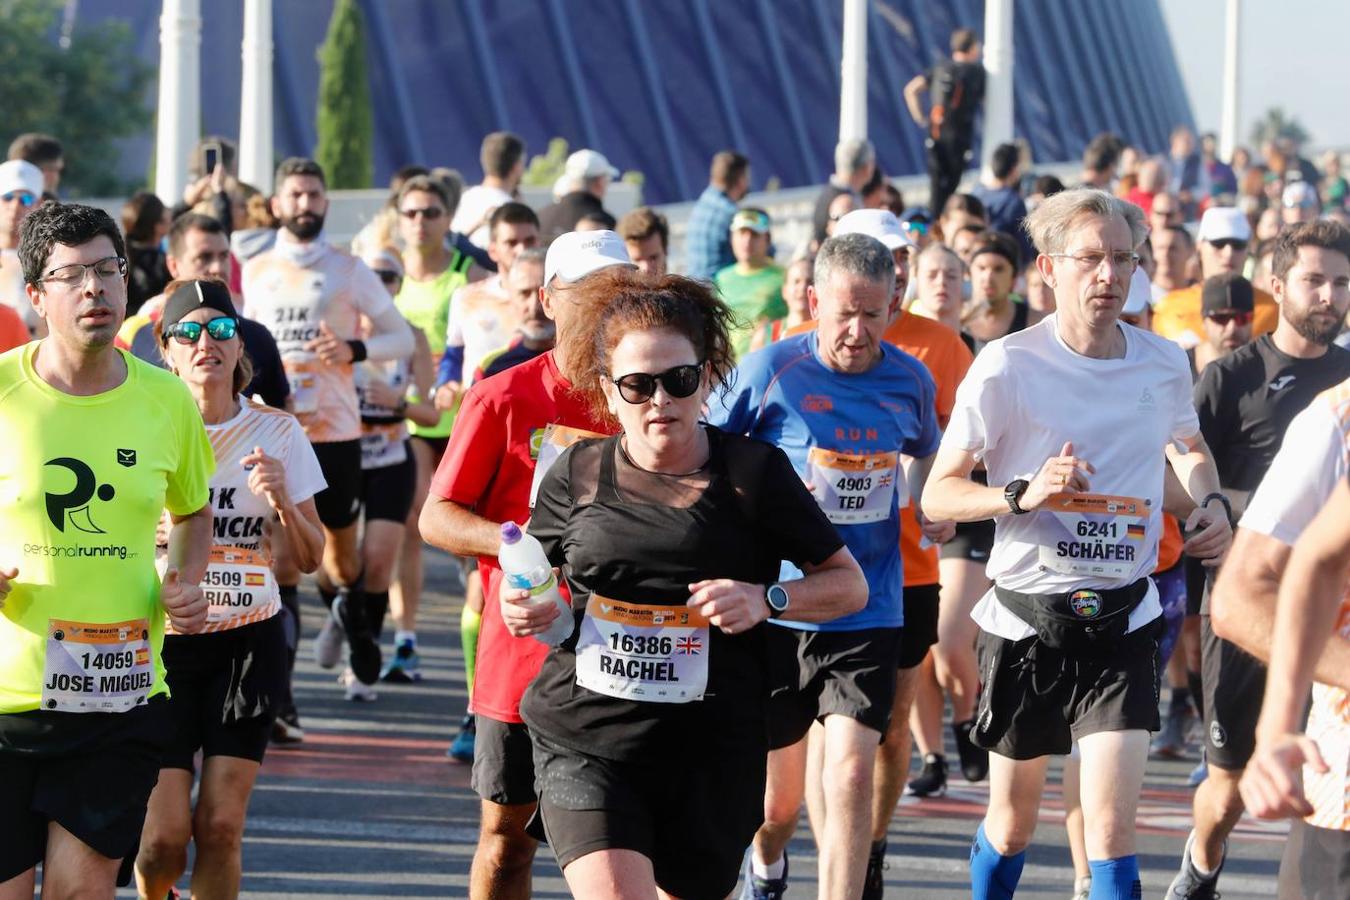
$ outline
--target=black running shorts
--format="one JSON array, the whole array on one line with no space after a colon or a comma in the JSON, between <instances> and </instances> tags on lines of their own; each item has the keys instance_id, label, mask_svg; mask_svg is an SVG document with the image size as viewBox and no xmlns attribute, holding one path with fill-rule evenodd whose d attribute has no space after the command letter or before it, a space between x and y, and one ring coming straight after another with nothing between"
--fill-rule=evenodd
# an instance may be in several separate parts
<instances>
[{"instance_id":1,"label":"black running shorts","mask_svg":"<svg viewBox=\"0 0 1350 900\"><path fill-rule=\"evenodd\" d=\"M988 562L994 541L995 525L993 519L957 523L954 537L940 546L940 559L963 559L983 565Z\"/></svg>"},{"instance_id":2,"label":"black running shorts","mask_svg":"<svg viewBox=\"0 0 1350 900\"><path fill-rule=\"evenodd\" d=\"M404 523L411 509L416 488L416 463L410 447L402 462L377 468L363 470L361 494L366 522L379 520Z\"/></svg>"},{"instance_id":3,"label":"black running shorts","mask_svg":"<svg viewBox=\"0 0 1350 900\"><path fill-rule=\"evenodd\" d=\"M1235 645L1217 636L1212 629L1210 615L1201 615L1201 674L1204 696L1206 758L1209 764L1230 771L1243 770L1254 752L1255 734L1266 683L1266 666Z\"/></svg>"},{"instance_id":4,"label":"black running shorts","mask_svg":"<svg viewBox=\"0 0 1350 900\"><path fill-rule=\"evenodd\" d=\"M474 759L472 765L471 786L481 799L500 805L522 805L536 802L533 745L528 728L523 723L507 723L478 714L475 717Z\"/></svg>"},{"instance_id":5,"label":"black running shorts","mask_svg":"<svg viewBox=\"0 0 1350 900\"><path fill-rule=\"evenodd\" d=\"M313 448L328 487L314 496L316 510L322 524L330 530L338 530L351 525L360 513L362 478L360 439L348 441L314 443Z\"/></svg>"},{"instance_id":6,"label":"black running shorts","mask_svg":"<svg viewBox=\"0 0 1350 900\"><path fill-rule=\"evenodd\" d=\"M921 664L931 646L937 644L940 586L936 584L915 586L906 585L903 589L904 626L902 630L898 660L898 669L911 669Z\"/></svg>"}]
</instances>

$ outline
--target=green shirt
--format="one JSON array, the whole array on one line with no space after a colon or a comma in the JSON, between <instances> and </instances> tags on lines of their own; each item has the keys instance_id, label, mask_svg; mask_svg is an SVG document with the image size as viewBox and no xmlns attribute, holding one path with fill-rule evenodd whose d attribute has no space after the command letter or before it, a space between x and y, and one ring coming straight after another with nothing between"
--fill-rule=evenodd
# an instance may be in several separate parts
<instances>
[{"instance_id":1,"label":"green shirt","mask_svg":"<svg viewBox=\"0 0 1350 900\"><path fill-rule=\"evenodd\" d=\"M782 288L786 271L772 262L763 268L747 274L739 272L735 263L717 272L714 281L723 299L733 311L737 320L732 336L737 356L746 354L756 321L763 319L778 319L787 315L787 304L782 298Z\"/></svg>"},{"instance_id":2,"label":"green shirt","mask_svg":"<svg viewBox=\"0 0 1350 900\"><path fill-rule=\"evenodd\" d=\"M467 273L473 259L456 251L452 256L451 263L444 272L432 279L417 282L405 276L399 293L395 298L395 305L411 325L424 333L430 347L434 364L439 360L446 344L451 296L460 288L467 284ZM409 422L410 429L413 434L425 437L448 437L453 421L453 411L446 411L436 426L428 427Z\"/></svg>"}]
</instances>

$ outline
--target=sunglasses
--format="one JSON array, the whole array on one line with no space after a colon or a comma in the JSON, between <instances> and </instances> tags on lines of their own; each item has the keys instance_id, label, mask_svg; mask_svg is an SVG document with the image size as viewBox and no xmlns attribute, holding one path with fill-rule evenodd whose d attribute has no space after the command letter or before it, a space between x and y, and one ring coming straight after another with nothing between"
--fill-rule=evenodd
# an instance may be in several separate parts
<instances>
[{"instance_id":1,"label":"sunglasses","mask_svg":"<svg viewBox=\"0 0 1350 900\"><path fill-rule=\"evenodd\" d=\"M400 210L400 215L410 220L415 218L419 215L426 220L436 220L442 217L445 213L444 209L436 207L429 207L427 208L412 208Z\"/></svg>"},{"instance_id":2,"label":"sunglasses","mask_svg":"<svg viewBox=\"0 0 1350 900\"><path fill-rule=\"evenodd\" d=\"M914 220L901 223L905 231L921 235L927 234L929 229L928 223Z\"/></svg>"},{"instance_id":3,"label":"sunglasses","mask_svg":"<svg viewBox=\"0 0 1350 900\"><path fill-rule=\"evenodd\" d=\"M12 191L0 195L0 199L7 203L16 200L24 207L30 207L36 202L36 195L28 191Z\"/></svg>"},{"instance_id":4,"label":"sunglasses","mask_svg":"<svg viewBox=\"0 0 1350 900\"><path fill-rule=\"evenodd\" d=\"M1222 249L1231 247L1234 251L1244 251L1247 247L1248 243L1247 241L1231 238L1210 241L1211 245L1216 249Z\"/></svg>"},{"instance_id":5,"label":"sunglasses","mask_svg":"<svg viewBox=\"0 0 1350 900\"><path fill-rule=\"evenodd\" d=\"M173 339L180 344L191 345L198 342L204 329L213 340L220 341L229 340L236 337L238 329L238 320L232 317L222 316L210 320L204 324L196 321L180 321L164 330L164 340Z\"/></svg>"},{"instance_id":6,"label":"sunglasses","mask_svg":"<svg viewBox=\"0 0 1350 900\"><path fill-rule=\"evenodd\" d=\"M375 273L384 284L389 285L397 283L403 276L396 271L384 269L375 269Z\"/></svg>"},{"instance_id":7,"label":"sunglasses","mask_svg":"<svg viewBox=\"0 0 1350 900\"><path fill-rule=\"evenodd\" d=\"M1234 322L1238 327L1244 327L1250 324L1253 320L1254 314L1251 312L1220 312L1207 315L1206 318L1221 327L1227 326L1230 322Z\"/></svg>"},{"instance_id":8,"label":"sunglasses","mask_svg":"<svg viewBox=\"0 0 1350 900\"><path fill-rule=\"evenodd\" d=\"M631 404L640 404L648 401L654 394L658 383L671 398L682 399L692 396L698 389L702 379L703 362L695 364L678 366L658 374L632 373L616 378L610 378L624 401Z\"/></svg>"}]
</instances>

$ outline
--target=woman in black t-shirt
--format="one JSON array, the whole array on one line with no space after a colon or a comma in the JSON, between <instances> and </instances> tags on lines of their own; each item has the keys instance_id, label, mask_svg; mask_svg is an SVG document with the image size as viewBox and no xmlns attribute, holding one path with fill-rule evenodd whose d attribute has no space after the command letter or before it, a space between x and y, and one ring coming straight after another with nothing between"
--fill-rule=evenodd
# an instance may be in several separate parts
<instances>
[{"instance_id":1,"label":"woman in black t-shirt","mask_svg":"<svg viewBox=\"0 0 1350 900\"><path fill-rule=\"evenodd\" d=\"M683 898L724 897L734 888L742 855L762 820L767 745L766 702L775 680L762 623L771 616L821 622L863 607L868 592L861 570L779 449L700 424L701 410L713 387L730 374L729 311L706 284L666 275L607 296L588 297L585 280L573 287L583 320L563 336L570 379L621 425L619 436L575 444L543 478L529 528L555 564L565 567L578 621L571 637L549 655L520 707L534 742L538 819L575 896L590 898L660 890ZM532 607L525 592L506 590L501 597L504 622L514 635L538 633L557 614L553 606ZM798 564L806 576L774 588L783 558Z\"/></svg>"}]
</instances>

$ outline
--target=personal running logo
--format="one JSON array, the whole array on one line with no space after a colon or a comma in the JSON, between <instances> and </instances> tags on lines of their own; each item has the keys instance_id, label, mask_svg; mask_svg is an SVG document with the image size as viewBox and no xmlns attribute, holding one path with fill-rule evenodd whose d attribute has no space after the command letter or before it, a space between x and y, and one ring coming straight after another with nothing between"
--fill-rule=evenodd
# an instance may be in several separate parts
<instances>
[{"instance_id":1,"label":"personal running logo","mask_svg":"<svg viewBox=\"0 0 1350 900\"><path fill-rule=\"evenodd\" d=\"M115 489L110 483L98 484L93 470L83 461L68 457L59 457L48 461L45 465L63 468L75 476L75 487L68 492L61 494L45 492L46 511L49 519L59 532L65 533L67 523L79 531L91 534L104 534L108 533L94 522L90 510L91 502L96 495L100 501L109 502L115 497ZM118 462L125 466L135 465L135 451L118 450ZM124 462L123 453L130 453L129 462Z\"/></svg>"}]
</instances>

